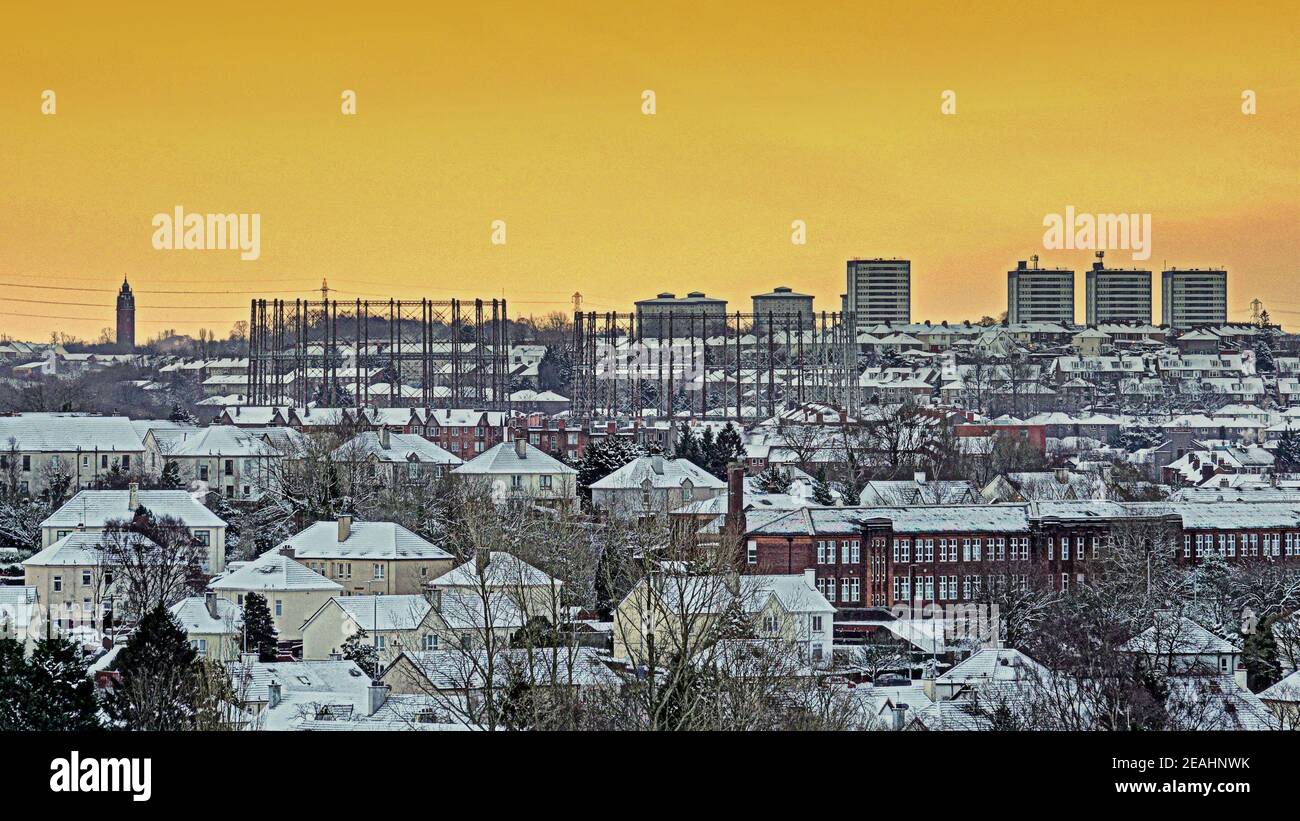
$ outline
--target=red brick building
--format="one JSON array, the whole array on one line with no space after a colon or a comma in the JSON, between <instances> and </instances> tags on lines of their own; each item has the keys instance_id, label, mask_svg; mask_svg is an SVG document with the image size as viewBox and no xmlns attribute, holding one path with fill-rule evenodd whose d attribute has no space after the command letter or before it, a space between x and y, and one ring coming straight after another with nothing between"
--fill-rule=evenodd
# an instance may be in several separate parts
<instances>
[{"instance_id":1,"label":"red brick building","mask_svg":"<svg viewBox=\"0 0 1300 821\"><path fill-rule=\"evenodd\" d=\"M986 601L993 587L1040 584L1067 591L1085 583L1112 540L1134 525L1153 526L1171 543L1179 561L1191 564L1219 552L1229 561L1271 560L1300 564L1300 508L1277 502L1179 503L1061 502L1011 504L854 508L804 508L754 522L745 532L743 565L748 573L797 573L814 568L820 590L841 612L903 604L938 604Z\"/></svg>"}]
</instances>

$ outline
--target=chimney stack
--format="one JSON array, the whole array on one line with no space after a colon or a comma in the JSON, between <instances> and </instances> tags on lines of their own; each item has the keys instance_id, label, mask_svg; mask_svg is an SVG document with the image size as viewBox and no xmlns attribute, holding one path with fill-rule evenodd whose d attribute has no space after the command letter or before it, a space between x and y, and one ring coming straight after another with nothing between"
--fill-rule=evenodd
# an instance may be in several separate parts
<instances>
[{"instance_id":1,"label":"chimney stack","mask_svg":"<svg viewBox=\"0 0 1300 821\"><path fill-rule=\"evenodd\" d=\"M727 465L727 480L728 490L727 509L725 524L734 534L734 538L739 540L746 530L746 526L744 510L744 483L745 469L742 463L732 462Z\"/></svg>"},{"instance_id":2,"label":"chimney stack","mask_svg":"<svg viewBox=\"0 0 1300 821\"><path fill-rule=\"evenodd\" d=\"M526 434L522 434L517 435L514 441L514 448L516 456L521 459L525 459L526 458L527 443L525 438Z\"/></svg>"},{"instance_id":3,"label":"chimney stack","mask_svg":"<svg viewBox=\"0 0 1300 821\"><path fill-rule=\"evenodd\" d=\"M379 433L378 431L380 447L385 450L390 449L390 433L386 424L380 426Z\"/></svg>"},{"instance_id":4,"label":"chimney stack","mask_svg":"<svg viewBox=\"0 0 1300 821\"><path fill-rule=\"evenodd\" d=\"M139 508L139 483L131 482L128 487L129 492L128 507L130 512L133 513Z\"/></svg>"},{"instance_id":5,"label":"chimney stack","mask_svg":"<svg viewBox=\"0 0 1300 821\"><path fill-rule=\"evenodd\" d=\"M651 456L651 464L653 472L657 475L663 475L664 471L664 462L662 454L655 454Z\"/></svg>"},{"instance_id":6,"label":"chimney stack","mask_svg":"<svg viewBox=\"0 0 1300 821\"><path fill-rule=\"evenodd\" d=\"M918 484L925 484L927 480L927 476L926 472L922 471L915 471L914 474L914 481Z\"/></svg>"},{"instance_id":7,"label":"chimney stack","mask_svg":"<svg viewBox=\"0 0 1300 821\"><path fill-rule=\"evenodd\" d=\"M389 687L377 682L373 682L368 689L367 712L367 716L373 716L383 705L386 701L388 695Z\"/></svg>"},{"instance_id":8,"label":"chimney stack","mask_svg":"<svg viewBox=\"0 0 1300 821\"><path fill-rule=\"evenodd\" d=\"M210 617L214 619L219 619L220 617L216 602L217 599L215 591L206 591L204 597L205 606Z\"/></svg>"},{"instance_id":9,"label":"chimney stack","mask_svg":"<svg viewBox=\"0 0 1300 821\"><path fill-rule=\"evenodd\" d=\"M337 517L338 536L337 541L341 543L345 542L349 537L351 532L352 518L351 514L344 514Z\"/></svg>"},{"instance_id":10,"label":"chimney stack","mask_svg":"<svg viewBox=\"0 0 1300 821\"><path fill-rule=\"evenodd\" d=\"M908 704L901 703L893 706L892 710L893 716L893 730L900 731L904 729L906 720L906 714L908 710Z\"/></svg>"},{"instance_id":11,"label":"chimney stack","mask_svg":"<svg viewBox=\"0 0 1300 821\"><path fill-rule=\"evenodd\" d=\"M1068 468L1061 467L1055 470L1055 478L1058 483L1064 484L1068 484L1070 472Z\"/></svg>"},{"instance_id":12,"label":"chimney stack","mask_svg":"<svg viewBox=\"0 0 1300 821\"><path fill-rule=\"evenodd\" d=\"M281 703L282 697L282 685L277 681L271 681L268 685L268 709L275 708Z\"/></svg>"}]
</instances>

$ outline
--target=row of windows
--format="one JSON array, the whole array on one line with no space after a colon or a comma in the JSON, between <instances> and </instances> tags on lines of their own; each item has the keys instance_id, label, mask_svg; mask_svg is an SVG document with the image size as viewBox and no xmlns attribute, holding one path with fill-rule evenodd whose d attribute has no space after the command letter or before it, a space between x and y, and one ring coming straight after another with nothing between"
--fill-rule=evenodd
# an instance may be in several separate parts
<instances>
[{"instance_id":1,"label":"row of windows","mask_svg":"<svg viewBox=\"0 0 1300 821\"><path fill-rule=\"evenodd\" d=\"M1284 534L1276 533L1232 533L1183 535L1183 558L1191 558L1195 548L1195 556L1199 558L1210 555L1216 555L1229 558L1236 557L1240 545L1240 555L1244 557L1259 557L1300 556L1300 533L1288 532Z\"/></svg>"},{"instance_id":2,"label":"row of windows","mask_svg":"<svg viewBox=\"0 0 1300 821\"><path fill-rule=\"evenodd\" d=\"M919 599L929 601L951 601L976 598L982 594L986 587L991 592L1010 590L1028 590L1028 575L1013 574L992 576L966 575L960 578L955 575L939 575L936 598L936 576L895 576L893 582L893 599L898 602Z\"/></svg>"},{"instance_id":3,"label":"row of windows","mask_svg":"<svg viewBox=\"0 0 1300 821\"><path fill-rule=\"evenodd\" d=\"M131 454L123 454L119 457L112 458L112 464L118 466L123 470L131 470ZM21 471L29 473L32 469L32 456L24 453L21 457ZM100 469L110 469L110 454L100 453ZM48 462L51 467L58 468L61 464L61 457L56 454L50 456ZM90 468L91 454L82 453L81 458L81 467ZM0 469L9 469L9 456L0 454Z\"/></svg>"},{"instance_id":4,"label":"row of windows","mask_svg":"<svg viewBox=\"0 0 1300 821\"><path fill-rule=\"evenodd\" d=\"M839 561L848 564L856 564L861 561L860 540L847 540L839 543L838 548ZM817 564L837 564L837 542L833 540L818 540L816 546Z\"/></svg>"},{"instance_id":5,"label":"row of windows","mask_svg":"<svg viewBox=\"0 0 1300 821\"><path fill-rule=\"evenodd\" d=\"M835 577L821 577L817 580L817 588L826 598L830 602L857 602L861 600L861 580L857 577L843 577L839 579L837 599L837 581Z\"/></svg>"},{"instance_id":6,"label":"row of windows","mask_svg":"<svg viewBox=\"0 0 1300 821\"><path fill-rule=\"evenodd\" d=\"M939 562L982 561L985 557L990 561L1017 560L1028 561L1030 537L970 537L958 538L897 538L893 540L892 553L894 563L931 563L935 561L935 550L937 541Z\"/></svg>"}]
</instances>

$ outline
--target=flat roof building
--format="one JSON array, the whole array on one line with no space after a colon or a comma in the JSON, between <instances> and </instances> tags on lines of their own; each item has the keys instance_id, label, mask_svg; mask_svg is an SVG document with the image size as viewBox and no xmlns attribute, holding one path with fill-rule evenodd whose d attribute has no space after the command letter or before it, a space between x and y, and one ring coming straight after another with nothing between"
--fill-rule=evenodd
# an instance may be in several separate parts
<instances>
[{"instance_id":1,"label":"flat roof building","mask_svg":"<svg viewBox=\"0 0 1300 821\"><path fill-rule=\"evenodd\" d=\"M642 336L658 338L684 338L716 334L725 326L727 305L726 300L707 297L703 292L694 291L680 298L669 292L664 292L651 299L640 300L635 303L637 328Z\"/></svg>"},{"instance_id":2,"label":"flat roof building","mask_svg":"<svg viewBox=\"0 0 1300 821\"><path fill-rule=\"evenodd\" d=\"M854 313L858 331L864 331L868 328L885 323L903 325L910 324L910 261L898 259L852 259L847 262L847 304L845 310Z\"/></svg>"},{"instance_id":3,"label":"flat roof building","mask_svg":"<svg viewBox=\"0 0 1300 821\"><path fill-rule=\"evenodd\" d=\"M1152 321L1152 274L1151 270L1106 268L1103 262L1099 260L1086 273L1085 289L1086 295L1086 325L1095 326L1106 323L1125 323L1146 324Z\"/></svg>"},{"instance_id":4,"label":"flat roof building","mask_svg":"<svg viewBox=\"0 0 1300 821\"><path fill-rule=\"evenodd\" d=\"M788 328L793 332L803 329L810 329L813 315L813 296L794 292L790 287L781 286L768 293L752 296L755 329L765 328L769 318L778 332Z\"/></svg>"},{"instance_id":5,"label":"flat roof building","mask_svg":"<svg viewBox=\"0 0 1300 821\"><path fill-rule=\"evenodd\" d=\"M1220 269L1188 269L1182 270L1174 268L1162 271L1162 324L1175 329L1185 329L1199 326L1225 324L1227 320L1227 271Z\"/></svg>"},{"instance_id":6,"label":"flat roof building","mask_svg":"<svg viewBox=\"0 0 1300 821\"><path fill-rule=\"evenodd\" d=\"M1008 272L1008 324L1049 322L1070 325L1074 323L1074 274L1072 270L1056 268L1039 268L1037 254L1031 258L1032 267L1024 261L1018 261L1016 268Z\"/></svg>"}]
</instances>

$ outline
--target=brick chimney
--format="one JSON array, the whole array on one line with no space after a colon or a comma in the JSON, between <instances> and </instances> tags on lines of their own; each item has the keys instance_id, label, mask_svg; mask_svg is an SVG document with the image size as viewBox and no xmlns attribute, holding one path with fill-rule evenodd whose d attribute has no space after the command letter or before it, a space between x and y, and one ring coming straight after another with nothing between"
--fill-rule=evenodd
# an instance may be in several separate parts
<instances>
[{"instance_id":1,"label":"brick chimney","mask_svg":"<svg viewBox=\"0 0 1300 821\"><path fill-rule=\"evenodd\" d=\"M209 616L215 620L219 620L220 616L217 605L217 597L215 591L206 591L204 597L204 603Z\"/></svg>"},{"instance_id":2,"label":"brick chimney","mask_svg":"<svg viewBox=\"0 0 1300 821\"><path fill-rule=\"evenodd\" d=\"M387 425L381 425L378 432L380 447L385 450L390 449L390 433Z\"/></svg>"},{"instance_id":3,"label":"brick chimney","mask_svg":"<svg viewBox=\"0 0 1300 821\"><path fill-rule=\"evenodd\" d=\"M337 517L337 541L340 543L344 542L350 537L352 522L352 517L349 513Z\"/></svg>"},{"instance_id":4,"label":"brick chimney","mask_svg":"<svg viewBox=\"0 0 1300 821\"><path fill-rule=\"evenodd\" d=\"M725 521L725 525L734 535L737 540L744 534L746 527L744 508L744 487L745 469L744 465L738 462L732 462L727 465L727 483L728 487L727 510Z\"/></svg>"},{"instance_id":5,"label":"brick chimney","mask_svg":"<svg viewBox=\"0 0 1300 821\"><path fill-rule=\"evenodd\" d=\"M526 453L527 449L526 434L522 435L517 435L514 441L514 448L516 456L521 459L527 458Z\"/></svg>"},{"instance_id":6,"label":"brick chimney","mask_svg":"<svg viewBox=\"0 0 1300 821\"><path fill-rule=\"evenodd\" d=\"M139 484L134 482L129 484L128 488L129 492L128 507L130 512L133 513L139 508Z\"/></svg>"}]
</instances>

